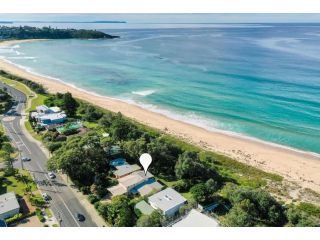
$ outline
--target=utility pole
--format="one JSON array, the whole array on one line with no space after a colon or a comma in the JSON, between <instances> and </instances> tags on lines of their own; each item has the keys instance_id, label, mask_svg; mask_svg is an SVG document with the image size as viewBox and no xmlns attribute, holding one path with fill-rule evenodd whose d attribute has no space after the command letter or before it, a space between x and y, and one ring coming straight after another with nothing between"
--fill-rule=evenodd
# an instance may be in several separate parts
<instances>
[{"instance_id":1,"label":"utility pole","mask_svg":"<svg viewBox=\"0 0 320 240\"><path fill-rule=\"evenodd\" d=\"M21 167L23 171L24 169L23 160L22 159L21 150L19 149L18 148L20 160L21 162Z\"/></svg>"}]
</instances>

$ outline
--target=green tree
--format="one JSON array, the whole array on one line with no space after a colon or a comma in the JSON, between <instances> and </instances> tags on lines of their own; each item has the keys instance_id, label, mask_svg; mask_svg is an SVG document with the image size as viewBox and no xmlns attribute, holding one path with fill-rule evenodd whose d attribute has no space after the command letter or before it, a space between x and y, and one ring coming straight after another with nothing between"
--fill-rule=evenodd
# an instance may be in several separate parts
<instances>
[{"instance_id":1,"label":"green tree","mask_svg":"<svg viewBox=\"0 0 320 240\"><path fill-rule=\"evenodd\" d=\"M320 226L320 220L314 217L299 209L295 206L290 206L286 212L286 214L288 221L289 226L306 227L313 227ZM318 225L317 223L318 220Z\"/></svg>"},{"instance_id":2,"label":"green tree","mask_svg":"<svg viewBox=\"0 0 320 240\"><path fill-rule=\"evenodd\" d=\"M10 176L15 174L15 170L13 164L15 160L16 159L12 158L9 152L3 152L2 155L3 160L4 158L5 168L5 174L9 176Z\"/></svg>"},{"instance_id":3,"label":"green tree","mask_svg":"<svg viewBox=\"0 0 320 240\"><path fill-rule=\"evenodd\" d=\"M186 179L196 181L201 181L205 180L205 181L211 178L214 179L219 179L219 174L214 170L203 165L200 161L197 153L195 152L188 152L188 151L183 153L179 156L178 161L175 166L175 170L176 176L180 179Z\"/></svg>"},{"instance_id":4,"label":"green tree","mask_svg":"<svg viewBox=\"0 0 320 240\"><path fill-rule=\"evenodd\" d=\"M210 199L210 195L208 193L208 189L204 183L200 183L195 185L190 189L190 192L195 200L200 203L206 203Z\"/></svg>"},{"instance_id":5,"label":"green tree","mask_svg":"<svg viewBox=\"0 0 320 240\"><path fill-rule=\"evenodd\" d=\"M149 215L143 215L138 219L137 224L138 227L161 227L162 216L158 211L154 211Z\"/></svg>"},{"instance_id":6,"label":"green tree","mask_svg":"<svg viewBox=\"0 0 320 240\"><path fill-rule=\"evenodd\" d=\"M73 181L80 186L91 186L94 182L97 175L102 174L107 174L109 170L109 165L105 158L105 152L100 143L100 138L94 134L89 133L83 136L77 136L67 141L67 143L57 150L56 149L55 154L48 162L48 168L51 170L62 170L70 176Z\"/></svg>"},{"instance_id":7,"label":"green tree","mask_svg":"<svg viewBox=\"0 0 320 240\"><path fill-rule=\"evenodd\" d=\"M232 212L247 211L247 215L249 215L255 225L277 226L283 226L286 221L286 217L284 213L284 208L268 193L262 190L258 189L250 190L252 189L240 189L229 193L228 197L231 202L233 206L231 210L227 215L231 214L231 218L230 222L232 222ZM246 207L248 205L243 205L244 201L250 202L250 208Z\"/></svg>"},{"instance_id":8,"label":"green tree","mask_svg":"<svg viewBox=\"0 0 320 240\"><path fill-rule=\"evenodd\" d=\"M101 215L107 222L113 226L120 227L129 227L134 225L135 218L134 216L134 212L131 206L130 205L130 200L127 196L121 195L122 196L117 196L112 199L111 203L105 204L101 204L98 209L98 210Z\"/></svg>"},{"instance_id":9,"label":"green tree","mask_svg":"<svg viewBox=\"0 0 320 240\"><path fill-rule=\"evenodd\" d=\"M253 203L251 203L249 199L245 199L236 204L225 217L224 222L225 225L235 227L250 227L255 226L257 222L256 219L257 214L255 207Z\"/></svg>"},{"instance_id":10,"label":"green tree","mask_svg":"<svg viewBox=\"0 0 320 240\"><path fill-rule=\"evenodd\" d=\"M62 104L62 108L66 113L68 116L75 116L77 109L79 105L77 101L72 97L71 93L68 92L64 94L62 100L63 100Z\"/></svg>"}]
</instances>

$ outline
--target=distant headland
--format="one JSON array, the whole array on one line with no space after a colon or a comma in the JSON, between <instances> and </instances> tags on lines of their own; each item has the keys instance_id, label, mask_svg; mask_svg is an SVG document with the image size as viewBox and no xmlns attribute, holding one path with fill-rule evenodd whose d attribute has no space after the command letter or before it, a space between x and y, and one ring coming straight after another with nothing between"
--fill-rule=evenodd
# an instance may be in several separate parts
<instances>
[{"instance_id":1,"label":"distant headland","mask_svg":"<svg viewBox=\"0 0 320 240\"><path fill-rule=\"evenodd\" d=\"M49 27L44 27L40 28L27 26L21 26L17 27L9 26L11 27L5 26L0 26L0 40L13 40L36 39L74 39L72 38L81 39L110 39L119 38L119 36L115 36L99 31L95 30L79 29L61 29Z\"/></svg>"}]
</instances>

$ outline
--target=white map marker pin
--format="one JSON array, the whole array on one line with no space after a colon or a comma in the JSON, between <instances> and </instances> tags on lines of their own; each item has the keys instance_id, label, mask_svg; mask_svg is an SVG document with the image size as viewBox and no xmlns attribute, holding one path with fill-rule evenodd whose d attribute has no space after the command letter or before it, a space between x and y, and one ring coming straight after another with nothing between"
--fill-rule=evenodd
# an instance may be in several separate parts
<instances>
[{"instance_id":1,"label":"white map marker pin","mask_svg":"<svg viewBox=\"0 0 320 240\"><path fill-rule=\"evenodd\" d=\"M152 161L152 159L151 155L147 153L143 153L140 157L139 160L144 169L145 175L147 174L147 171Z\"/></svg>"}]
</instances>

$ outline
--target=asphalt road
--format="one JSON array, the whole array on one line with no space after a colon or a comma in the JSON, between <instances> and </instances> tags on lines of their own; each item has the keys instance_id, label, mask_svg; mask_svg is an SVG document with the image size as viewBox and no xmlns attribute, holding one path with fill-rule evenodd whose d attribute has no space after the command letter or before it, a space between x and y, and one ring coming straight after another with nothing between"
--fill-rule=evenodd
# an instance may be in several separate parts
<instances>
[{"instance_id":1,"label":"asphalt road","mask_svg":"<svg viewBox=\"0 0 320 240\"><path fill-rule=\"evenodd\" d=\"M22 163L20 159L15 163L15 167L22 168L29 170L38 185L38 187L42 193L47 193L52 198L50 201L50 207L55 216L63 227L91 227L98 226L91 220L90 216L71 190L69 186L68 187L58 175L54 181L50 180L46 167L47 157L38 145L24 134L20 122L22 118L23 110L26 104L26 96L21 92L0 82L0 89L6 87L9 93L14 97L16 102L12 107L5 115L0 117L6 131L13 143L20 152L22 157L30 157L31 161ZM83 214L87 219L83 222L79 222L76 217L77 212Z\"/></svg>"}]
</instances>

